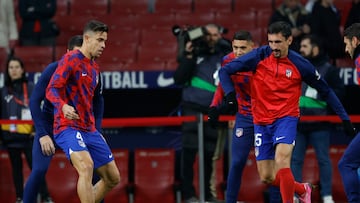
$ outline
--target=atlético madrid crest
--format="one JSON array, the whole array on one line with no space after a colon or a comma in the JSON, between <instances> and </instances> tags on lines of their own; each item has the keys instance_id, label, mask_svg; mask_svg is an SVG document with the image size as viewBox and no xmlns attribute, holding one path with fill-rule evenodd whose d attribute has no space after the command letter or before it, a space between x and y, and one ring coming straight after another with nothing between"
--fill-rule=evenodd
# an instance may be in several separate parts
<instances>
[{"instance_id":1,"label":"atl\u00e9tico madrid crest","mask_svg":"<svg viewBox=\"0 0 360 203\"><path fill-rule=\"evenodd\" d=\"M292 74L292 70L290 69L286 69L286 76L287 78L291 78Z\"/></svg>"},{"instance_id":2,"label":"atl\u00e9tico madrid crest","mask_svg":"<svg viewBox=\"0 0 360 203\"><path fill-rule=\"evenodd\" d=\"M236 128L236 136L239 137L243 135L243 128Z\"/></svg>"}]
</instances>

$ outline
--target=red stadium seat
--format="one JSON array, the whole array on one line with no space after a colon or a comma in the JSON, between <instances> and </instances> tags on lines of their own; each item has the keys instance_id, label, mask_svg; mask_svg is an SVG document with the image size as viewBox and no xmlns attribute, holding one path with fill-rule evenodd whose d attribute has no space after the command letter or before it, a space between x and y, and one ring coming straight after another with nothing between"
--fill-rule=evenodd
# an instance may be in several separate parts
<instances>
[{"instance_id":1,"label":"red stadium seat","mask_svg":"<svg viewBox=\"0 0 360 203\"><path fill-rule=\"evenodd\" d=\"M178 66L178 61L177 63L176 58L172 59L174 60L167 60L166 63L165 67L165 71L174 71L176 70Z\"/></svg>"},{"instance_id":2,"label":"red stadium seat","mask_svg":"<svg viewBox=\"0 0 360 203\"><path fill-rule=\"evenodd\" d=\"M100 69L102 72L105 71L122 71L124 68L125 63L124 65L124 63L114 62L99 62Z\"/></svg>"},{"instance_id":3,"label":"red stadium seat","mask_svg":"<svg viewBox=\"0 0 360 203\"><path fill-rule=\"evenodd\" d=\"M124 29L120 29L110 30L108 34L108 38L106 42L106 47L111 46L118 46L119 49L123 49L121 46L125 44L126 47L129 44L134 44L136 45L140 43L140 32L138 29L122 28Z\"/></svg>"},{"instance_id":4,"label":"red stadium seat","mask_svg":"<svg viewBox=\"0 0 360 203\"><path fill-rule=\"evenodd\" d=\"M107 194L104 200L104 202L129 202L129 194L127 190L127 189L129 185L129 151L126 149L113 149L112 152L117 166L120 172L120 183Z\"/></svg>"},{"instance_id":5,"label":"red stadium seat","mask_svg":"<svg viewBox=\"0 0 360 203\"><path fill-rule=\"evenodd\" d=\"M20 47L22 46L19 46L15 47L14 52L15 56L16 56L23 60L25 68L27 72L41 72L47 65L53 61L53 47L49 46L28 46Z\"/></svg>"},{"instance_id":6,"label":"red stadium seat","mask_svg":"<svg viewBox=\"0 0 360 203\"><path fill-rule=\"evenodd\" d=\"M67 0L62 0L60 1L56 1L57 8L56 9L56 14L54 15L61 16L68 15L69 13L69 1Z\"/></svg>"},{"instance_id":7,"label":"red stadium seat","mask_svg":"<svg viewBox=\"0 0 360 203\"><path fill-rule=\"evenodd\" d=\"M72 203L80 201L77 194L77 185L78 175L75 169L67 158L63 151L57 150L52 160L46 176L47 183L48 189L54 202L65 202Z\"/></svg>"},{"instance_id":8,"label":"red stadium seat","mask_svg":"<svg viewBox=\"0 0 360 203\"><path fill-rule=\"evenodd\" d=\"M165 46L167 45L172 46L176 46L177 42L177 40L176 36L174 36L171 29L169 28L165 28L161 29L143 29L141 30L140 39L140 44L143 46L158 46L156 45Z\"/></svg>"},{"instance_id":9,"label":"red stadium seat","mask_svg":"<svg viewBox=\"0 0 360 203\"><path fill-rule=\"evenodd\" d=\"M136 60L137 44L133 43L128 43L120 46L119 46L108 44L105 49L101 56L97 59L98 63L101 65L102 62L107 63L131 63L135 61Z\"/></svg>"},{"instance_id":10,"label":"red stadium seat","mask_svg":"<svg viewBox=\"0 0 360 203\"><path fill-rule=\"evenodd\" d=\"M166 28L170 31L171 31L171 27L176 23L175 16L175 14L171 13L147 13L143 14L138 14L138 19L137 25L138 27L143 29L143 28L147 29L152 28L158 28L163 29L161 28Z\"/></svg>"},{"instance_id":11,"label":"red stadium seat","mask_svg":"<svg viewBox=\"0 0 360 203\"><path fill-rule=\"evenodd\" d=\"M194 12L198 13L217 12L221 12L228 13L232 12L233 8L232 7L232 0L194 0Z\"/></svg>"},{"instance_id":12,"label":"red stadium seat","mask_svg":"<svg viewBox=\"0 0 360 203\"><path fill-rule=\"evenodd\" d=\"M70 6L70 13L71 15L82 16L99 16L104 15L108 13L109 7L108 0L98 0L94 1L84 0L69 0Z\"/></svg>"},{"instance_id":13,"label":"red stadium seat","mask_svg":"<svg viewBox=\"0 0 360 203\"><path fill-rule=\"evenodd\" d=\"M273 10L269 9L263 9L258 11L257 12L257 26L262 28L267 29L267 28L269 24L270 19L273 12Z\"/></svg>"},{"instance_id":14,"label":"red stadium seat","mask_svg":"<svg viewBox=\"0 0 360 203\"><path fill-rule=\"evenodd\" d=\"M67 15L65 16L56 16L55 21L59 27L60 31L60 35L57 38L57 45L67 45L68 40L73 36L76 35L80 35L83 33L83 29L85 25L88 21L93 19L94 18L88 16L74 15Z\"/></svg>"},{"instance_id":15,"label":"red stadium seat","mask_svg":"<svg viewBox=\"0 0 360 203\"><path fill-rule=\"evenodd\" d=\"M174 181L175 183L175 153L174 149L135 149L135 153L134 180L134 203L156 203L163 202L170 203L175 202Z\"/></svg>"},{"instance_id":16,"label":"red stadium seat","mask_svg":"<svg viewBox=\"0 0 360 203\"><path fill-rule=\"evenodd\" d=\"M164 71L165 69L165 61L155 61L151 60L149 61L136 61L138 62L124 64L124 65L121 69L121 71Z\"/></svg>"},{"instance_id":17,"label":"red stadium seat","mask_svg":"<svg viewBox=\"0 0 360 203\"><path fill-rule=\"evenodd\" d=\"M12 175L12 169L8 153L6 150L0 150L0 172L1 176L0 181L0 192L1 202L14 202L16 201L16 197L14 185ZM24 156L22 156L23 160L23 167L24 183L26 182L29 175L31 171L29 167L28 167Z\"/></svg>"},{"instance_id":18,"label":"red stadium seat","mask_svg":"<svg viewBox=\"0 0 360 203\"><path fill-rule=\"evenodd\" d=\"M111 14L103 15L99 17L99 20L103 22L109 26L109 33L110 35L113 30L124 29L138 29L138 22L142 19L139 19L139 16L135 14L121 13L117 14Z\"/></svg>"},{"instance_id":19,"label":"red stadium seat","mask_svg":"<svg viewBox=\"0 0 360 203\"><path fill-rule=\"evenodd\" d=\"M155 13L188 13L192 12L192 0L171 0L173 1L165 0L156 0L155 3Z\"/></svg>"},{"instance_id":20,"label":"red stadium seat","mask_svg":"<svg viewBox=\"0 0 360 203\"><path fill-rule=\"evenodd\" d=\"M175 43L173 46L167 46L169 45L163 46L157 46L155 50L154 47L144 46L142 46L138 47L138 50L137 61L163 61L165 62L169 60L173 60L176 59L177 53L177 47Z\"/></svg>"},{"instance_id":21,"label":"red stadium seat","mask_svg":"<svg viewBox=\"0 0 360 203\"><path fill-rule=\"evenodd\" d=\"M246 30L253 29L257 27L256 24L256 12L251 10L249 11L237 13L230 13L232 14L226 13L216 13L215 20L216 23L221 26L226 28L230 31L235 32L241 29Z\"/></svg>"},{"instance_id":22,"label":"red stadium seat","mask_svg":"<svg viewBox=\"0 0 360 203\"><path fill-rule=\"evenodd\" d=\"M247 1L241 0L235 0L234 3L234 12L238 13L239 12L247 11L251 10L255 11L265 9L269 9L273 8L273 0L251 0Z\"/></svg>"},{"instance_id":23,"label":"red stadium seat","mask_svg":"<svg viewBox=\"0 0 360 203\"><path fill-rule=\"evenodd\" d=\"M133 0L129 1L125 0L110 0L110 13L114 14L125 13L133 13L131 14L145 13L149 12L150 7L149 2L151 1L147 0Z\"/></svg>"},{"instance_id":24,"label":"red stadium seat","mask_svg":"<svg viewBox=\"0 0 360 203\"><path fill-rule=\"evenodd\" d=\"M210 23L214 23L215 21L215 14L212 12L209 12L205 13L188 13L190 14L182 13L177 13L176 16L176 24L178 24L180 26L188 26L186 25L195 26L203 26Z\"/></svg>"},{"instance_id":25,"label":"red stadium seat","mask_svg":"<svg viewBox=\"0 0 360 203\"><path fill-rule=\"evenodd\" d=\"M3 72L6 70L6 64L8 56L7 51L6 52L5 48L0 48L0 71Z\"/></svg>"},{"instance_id":26,"label":"red stadium seat","mask_svg":"<svg viewBox=\"0 0 360 203\"><path fill-rule=\"evenodd\" d=\"M59 45L55 47L55 60L60 60L65 53L66 55L67 49L67 45Z\"/></svg>"}]
</instances>

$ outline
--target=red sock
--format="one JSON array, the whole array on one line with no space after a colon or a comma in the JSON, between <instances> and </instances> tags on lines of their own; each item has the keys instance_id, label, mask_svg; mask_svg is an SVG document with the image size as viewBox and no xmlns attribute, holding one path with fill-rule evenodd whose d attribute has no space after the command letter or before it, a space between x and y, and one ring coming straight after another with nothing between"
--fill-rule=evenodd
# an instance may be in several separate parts
<instances>
[{"instance_id":1,"label":"red sock","mask_svg":"<svg viewBox=\"0 0 360 203\"><path fill-rule=\"evenodd\" d=\"M306 192L305 188L303 184L295 181L295 193L301 196L302 195Z\"/></svg>"},{"instance_id":2,"label":"red sock","mask_svg":"<svg viewBox=\"0 0 360 203\"><path fill-rule=\"evenodd\" d=\"M295 185L294 183L295 181L290 168L283 168L279 170L274 181L275 184L276 182L275 180L279 179L280 191L283 203L293 203L293 198L295 191Z\"/></svg>"}]
</instances>

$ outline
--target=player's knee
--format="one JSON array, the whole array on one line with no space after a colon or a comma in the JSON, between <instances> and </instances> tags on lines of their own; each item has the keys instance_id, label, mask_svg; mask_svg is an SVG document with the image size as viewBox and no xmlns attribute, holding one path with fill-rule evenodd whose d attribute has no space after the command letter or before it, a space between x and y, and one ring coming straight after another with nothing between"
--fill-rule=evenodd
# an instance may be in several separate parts
<instances>
[{"instance_id":1,"label":"player's knee","mask_svg":"<svg viewBox=\"0 0 360 203\"><path fill-rule=\"evenodd\" d=\"M93 170L95 170L93 168L94 166L92 162L82 162L76 166L77 172L78 170L79 175L83 175L90 176L93 174Z\"/></svg>"},{"instance_id":2,"label":"player's knee","mask_svg":"<svg viewBox=\"0 0 360 203\"><path fill-rule=\"evenodd\" d=\"M268 184L272 183L274 179L275 178L271 175L273 174L260 174L260 178L263 183Z\"/></svg>"},{"instance_id":3,"label":"player's knee","mask_svg":"<svg viewBox=\"0 0 360 203\"><path fill-rule=\"evenodd\" d=\"M115 173L113 174L112 174L108 180L105 180L107 187L112 188L116 186L116 185L120 183L120 175L119 173Z\"/></svg>"}]
</instances>

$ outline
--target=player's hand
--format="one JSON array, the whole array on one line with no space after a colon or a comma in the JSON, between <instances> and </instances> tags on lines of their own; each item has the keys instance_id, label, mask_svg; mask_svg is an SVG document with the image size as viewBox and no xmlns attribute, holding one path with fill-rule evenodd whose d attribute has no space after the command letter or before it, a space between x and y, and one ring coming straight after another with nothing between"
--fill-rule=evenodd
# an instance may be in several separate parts
<instances>
[{"instance_id":1,"label":"player's hand","mask_svg":"<svg viewBox=\"0 0 360 203\"><path fill-rule=\"evenodd\" d=\"M353 125L350 120L343 120L342 123L344 130L346 134L347 135L351 137L355 137L356 135L356 131Z\"/></svg>"},{"instance_id":2,"label":"player's hand","mask_svg":"<svg viewBox=\"0 0 360 203\"><path fill-rule=\"evenodd\" d=\"M39 140L41 148L43 154L47 156L53 155L55 152L55 146L53 142L53 141L49 135L44 135L46 136L42 136Z\"/></svg>"},{"instance_id":3,"label":"player's hand","mask_svg":"<svg viewBox=\"0 0 360 203\"><path fill-rule=\"evenodd\" d=\"M64 104L62 108L62 110L63 114L66 119L73 120L80 119L79 115L76 112L75 108L67 104Z\"/></svg>"},{"instance_id":4,"label":"player's hand","mask_svg":"<svg viewBox=\"0 0 360 203\"><path fill-rule=\"evenodd\" d=\"M226 109L227 113L231 115L235 115L238 111L238 105L236 97L236 93L235 92L232 92L228 93L225 97Z\"/></svg>"},{"instance_id":5,"label":"player's hand","mask_svg":"<svg viewBox=\"0 0 360 203\"><path fill-rule=\"evenodd\" d=\"M208 121L211 126L211 127L216 128L216 127L218 123L219 116L219 112L217 108L215 107L210 107L208 113Z\"/></svg>"}]
</instances>

